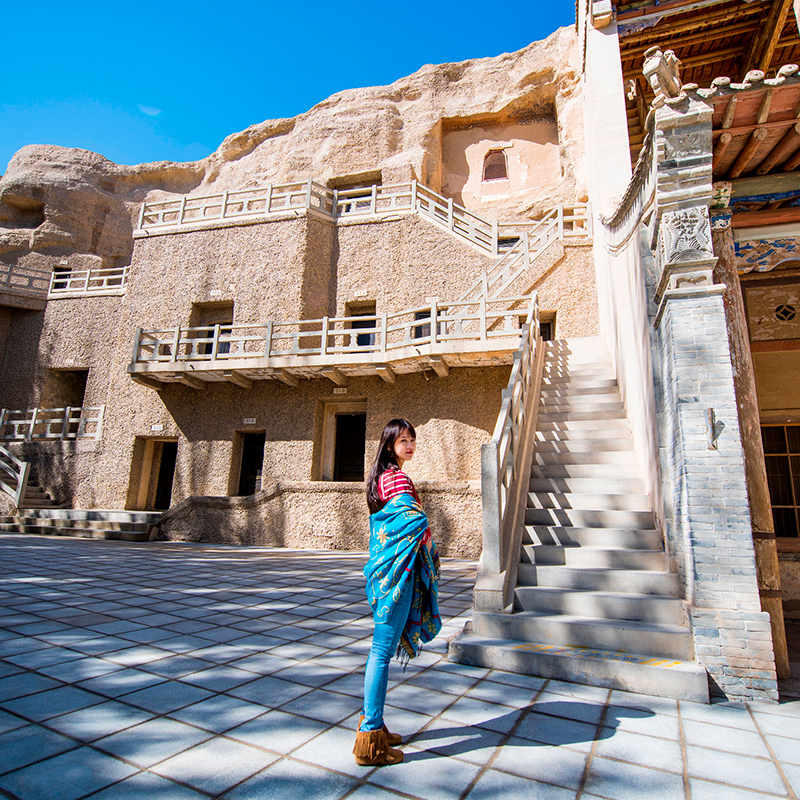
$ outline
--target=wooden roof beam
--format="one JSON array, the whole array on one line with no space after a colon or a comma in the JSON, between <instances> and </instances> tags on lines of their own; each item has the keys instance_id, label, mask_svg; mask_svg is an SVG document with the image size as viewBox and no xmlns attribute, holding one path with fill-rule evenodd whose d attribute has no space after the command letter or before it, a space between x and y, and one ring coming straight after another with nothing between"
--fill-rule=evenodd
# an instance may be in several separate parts
<instances>
[{"instance_id":1,"label":"wooden roof beam","mask_svg":"<svg viewBox=\"0 0 800 800\"><path fill-rule=\"evenodd\" d=\"M751 135L747 143L729 171L728 176L731 180L737 178L748 168L752 161L757 150L768 135L767 131L758 127Z\"/></svg>"},{"instance_id":2,"label":"wooden roof beam","mask_svg":"<svg viewBox=\"0 0 800 800\"><path fill-rule=\"evenodd\" d=\"M800 122L788 131L767 156L757 169L755 174L762 175L767 174L776 164L798 148L800 145Z\"/></svg>"},{"instance_id":3,"label":"wooden roof beam","mask_svg":"<svg viewBox=\"0 0 800 800\"><path fill-rule=\"evenodd\" d=\"M716 27L693 34L682 36L678 42L669 42L672 49L718 40L725 38L758 31L758 20L750 20L724 29ZM644 52L652 46L650 43L628 47L621 43L620 48L621 58L625 60L637 57L643 57ZM659 42L667 42L663 35L659 35Z\"/></svg>"},{"instance_id":4,"label":"wooden roof beam","mask_svg":"<svg viewBox=\"0 0 800 800\"><path fill-rule=\"evenodd\" d=\"M777 44L785 26L787 17L792 7L792 0L773 0L770 10L759 33L751 41L750 46L743 62L743 67L741 75L742 79L750 71L754 69L765 71L769 69Z\"/></svg>"},{"instance_id":5,"label":"wooden roof beam","mask_svg":"<svg viewBox=\"0 0 800 800\"><path fill-rule=\"evenodd\" d=\"M271 376L293 388L299 387L299 381L298 377L286 369L281 369L275 371Z\"/></svg>"},{"instance_id":6,"label":"wooden roof beam","mask_svg":"<svg viewBox=\"0 0 800 800\"><path fill-rule=\"evenodd\" d=\"M714 14L710 13L689 20L646 29L636 34L631 34L621 39L621 48L630 43L647 43L647 48L658 43L668 47L667 41L676 35L684 32L699 33L698 28L706 25L715 33L720 34L719 26L730 20L742 23L749 16L763 18L764 8L762 4L753 3L748 5L739 4L735 10L730 10ZM618 22L623 21L618 16Z\"/></svg>"},{"instance_id":7,"label":"wooden roof beam","mask_svg":"<svg viewBox=\"0 0 800 800\"><path fill-rule=\"evenodd\" d=\"M381 365L376 367L376 371L379 376L387 383L392 384L396 383L396 375L392 369L390 365Z\"/></svg>"},{"instance_id":8,"label":"wooden roof beam","mask_svg":"<svg viewBox=\"0 0 800 800\"><path fill-rule=\"evenodd\" d=\"M347 385L348 381L347 376L342 373L338 368L334 367L322 369L322 374L330 380L336 385L342 387Z\"/></svg>"},{"instance_id":9,"label":"wooden roof beam","mask_svg":"<svg viewBox=\"0 0 800 800\"><path fill-rule=\"evenodd\" d=\"M194 376L184 373L179 373L174 377L182 384L198 391L206 388L206 382Z\"/></svg>"}]
</instances>

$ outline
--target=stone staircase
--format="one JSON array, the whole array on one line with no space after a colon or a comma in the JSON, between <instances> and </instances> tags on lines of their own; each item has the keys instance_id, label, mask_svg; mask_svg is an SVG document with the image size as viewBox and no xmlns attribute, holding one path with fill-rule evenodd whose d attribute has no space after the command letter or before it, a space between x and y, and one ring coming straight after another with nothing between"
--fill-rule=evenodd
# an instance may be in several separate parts
<instances>
[{"instance_id":1,"label":"stone staircase","mask_svg":"<svg viewBox=\"0 0 800 800\"><path fill-rule=\"evenodd\" d=\"M87 510L59 508L29 508L20 509L19 514L12 516L0 516L0 532L26 534L42 534L84 538L117 540L143 542L155 540L157 533L156 526L160 517L160 512L151 512L95 509Z\"/></svg>"},{"instance_id":2,"label":"stone staircase","mask_svg":"<svg viewBox=\"0 0 800 800\"><path fill-rule=\"evenodd\" d=\"M20 509L55 509L66 508L65 504L56 503L50 495L43 489L39 483L31 478L29 478L26 486L25 493L20 503Z\"/></svg>"},{"instance_id":3,"label":"stone staircase","mask_svg":"<svg viewBox=\"0 0 800 800\"><path fill-rule=\"evenodd\" d=\"M531 472L513 613L475 613L472 631L451 642L451 660L636 692L708 702L708 683L705 671L693 661L693 645L676 574L669 572L663 545L634 455L630 429L604 344L596 338L547 342L533 466Z\"/></svg>"}]
</instances>

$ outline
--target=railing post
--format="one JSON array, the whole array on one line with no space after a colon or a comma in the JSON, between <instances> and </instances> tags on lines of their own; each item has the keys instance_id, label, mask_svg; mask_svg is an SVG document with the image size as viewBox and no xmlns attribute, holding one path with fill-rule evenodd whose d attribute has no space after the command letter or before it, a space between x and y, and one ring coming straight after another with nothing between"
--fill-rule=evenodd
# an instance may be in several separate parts
<instances>
[{"instance_id":1,"label":"railing post","mask_svg":"<svg viewBox=\"0 0 800 800\"><path fill-rule=\"evenodd\" d=\"M481 340L486 340L487 336L487 321L486 317L487 313L487 299L485 295L480 296L480 307L479 311L480 317L480 330Z\"/></svg>"},{"instance_id":2,"label":"railing post","mask_svg":"<svg viewBox=\"0 0 800 800\"><path fill-rule=\"evenodd\" d=\"M412 211L416 211L417 207L417 202L418 198L417 193L417 180L412 178L411 185L411 207Z\"/></svg>"},{"instance_id":3,"label":"railing post","mask_svg":"<svg viewBox=\"0 0 800 800\"><path fill-rule=\"evenodd\" d=\"M273 321L269 320L267 324L267 332L265 338L265 357L270 359L271 348L272 344L273 330Z\"/></svg>"},{"instance_id":4,"label":"railing post","mask_svg":"<svg viewBox=\"0 0 800 800\"><path fill-rule=\"evenodd\" d=\"M174 362L177 361L177 356L181 333L181 329L179 325L175 330L175 332L172 350L170 361Z\"/></svg>"},{"instance_id":5,"label":"railing post","mask_svg":"<svg viewBox=\"0 0 800 800\"><path fill-rule=\"evenodd\" d=\"M31 441L33 437L34 430L35 424L36 426L38 408L32 408L31 418L27 440Z\"/></svg>"},{"instance_id":6,"label":"railing post","mask_svg":"<svg viewBox=\"0 0 800 800\"><path fill-rule=\"evenodd\" d=\"M564 236L564 208L563 203L559 203L557 207L558 238L563 240Z\"/></svg>"},{"instance_id":7,"label":"railing post","mask_svg":"<svg viewBox=\"0 0 800 800\"><path fill-rule=\"evenodd\" d=\"M483 445L481 450L482 494L482 516L483 550L481 560L481 569L490 574L499 575L502 571L502 560L501 556L502 542L502 520L500 490L500 478L498 468L498 445L494 442L490 442Z\"/></svg>"},{"instance_id":8,"label":"railing post","mask_svg":"<svg viewBox=\"0 0 800 800\"><path fill-rule=\"evenodd\" d=\"M218 322L214 327L212 342L212 347L211 356L212 360L217 359L218 355L218 349L220 330L220 325Z\"/></svg>"},{"instance_id":9,"label":"railing post","mask_svg":"<svg viewBox=\"0 0 800 800\"><path fill-rule=\"evenodd\" d=\"M329 318L326 316L324 316L322 322L322 330L321 353L323 356L327 354L327 343L329 324Z\"/></svg>"},{"instance_id":10,"label":"railing post","mask_svg":"<svg viewBox=\"0 0 800 800\"><path fill-rule=\"evenodd\" d=\"M269 215L271 212L272 188L272 184L267 185L267 192L265 200L265 215Z\"/></svg>"},{"instance_id":11,"label":"railing post","mask_svg":"<svg viewBox=\"0 0 800 800\"><path fill-rule=\"evenodd\" d=\"M522 235L523 243L524 255L524 259L526 268L530 266L530 246L529 231L525 230Z\"/></svg>"},{"instance_id":12,"label":"railing post","mask_svg":"<svg viewBox=\"0 0 800 800\"><path fill-rule=\"evenodd\" d=\"M131 363L136 364L139 360L139 353L143 331L142 327L137 327L134 342L133 348L132 359ZM157 355L157 352L154 354Z\"/></svg>"},{"instance_id":13,"label":"railing post","mask_svg":"<svg viewBox=\"0 0 800 800\"><path fill-rule=\"evenodd\" d=\"M68 436L69 425L72 408L70 405L66 406L62 424L61 440L66 440Z\"/></svg>"},{"instance_id":14,"label":"railing post","mask_svg":"<svg viewBox=\"0 0 800 800\"><path fill-rule=\"evenodd\" d=\"M377 186L373 184L371 195L371 214L374 215L377 213Z\"/></svg>"},{"instance_id":15,"label":"railing post","mask_svg":"<svg viewBox=\"0 0 800 800\"><path fill-rule=\"evenodd\" d=\"M388 334L388 320L387 313L381 313L381 352L385 353L387 350L388 341L387 343Z\"/></svg>"},{"instance_id":16,"label":"railing post","mask_svg":"<svg viewBox=\"0 0 800 800\"><path fill-rule=\"evenodd\" d=\"M448 226L449 230L454 231L454 221L453 202L453 198L448 198L447 203L448 222Z\"/></svg>"},{"instance_id":17,"label":"railing post","mask_svg":"<svg viewBox=\"0 0 800 800\"><path fill-rule=\"evenodd\" d=\"M482 294L481 296L485 298L488 297L489 289L489 283L487 270L484 267L481 272L481 278Z\"/></svg>"},{"instance_id":18,"label":"railing post","mask_svg":"<svg viewBox=\"0 0 800 800\"><path fill-rule=\"evenodd\" d=\"M338 219L338 189L334 189L332 195L333 196L332 203L332 210L331 215L334 219Z\"/></svg>"},{"instance_id":19,"label":"railing post","mask_svg":"<svg viewBox=\"0 0 800 800\"><path fill-rule=\"evenodd\" d=\"M220 219L224 219L226 214L227 206L228 195L229 193L227 189L222 194L221 206Z\"/></svg>"},{"instance_id":20,"label":"railing post","mask_svg":"<svg viewBox=\"0 0 800 800\"><path fill-rule=\"evenodd\" d=\"M186 195L183 195L181 199L178 221L179 225L183 224L186 204Z\"/></svg>"},{"instance_id":21,"label":"railing post","mask_svg":"<svg viewBox=\"0 0 800 800\"><path fill-rule=\"evenodd\" d=\"M308 179L306 187L305 206L307 210L311 208L312 182L311 179Z\"/></svg>"},{"instance_id":22,"label":"railing post","mask_svg":"<svg viewBox=\"0 0 800 800\"><path fill-rule=\"evenodd\" d=\"M138 227L140 230L143 229L146 203L143 201L140 208Z\"/></svg>"},{"instance_id":23,"label":"railing post","mask_svg":"<svg viewBox=\"0 0 800 800\"><path fill-rule=\"evenodd\" d=\"M492 221L492 237L493 253L496 258L499 254L499 225L496 219Z\"/></svg>"},{"instance_id":24,"label":"railing post","mask_svg":"<svg viewBox=\"0 0 800 800\"><path fill-rule=\"evenodd\" d=\"M437 343L438 323L438 316L439 312L437 299L433 298L431 301L431 308L430 312L431 322L431 345L435 345Z\"/></svg>"},{"instance_id":25,"label":"railing post","mask_svg":"<svg viewBox=\"0 0 800 800\"><path fill-rule=\"evenodd\" d=\"M0 439L4 438L3 437L3 430L5 423L5 417L8 411L3 407L0 411Z\"/></svg>"}]
</instances>

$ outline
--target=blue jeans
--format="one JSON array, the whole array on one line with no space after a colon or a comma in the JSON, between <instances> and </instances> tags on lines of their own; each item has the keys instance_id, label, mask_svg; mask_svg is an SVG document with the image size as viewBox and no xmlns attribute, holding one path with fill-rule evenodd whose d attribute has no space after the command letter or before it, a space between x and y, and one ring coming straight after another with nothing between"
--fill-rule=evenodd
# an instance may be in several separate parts
<instances>
[{"instance_id":1,"label":"blue jeans","mask_svg":"<svg viewBox=\"0 0 800 800\"><path fill-rule=\"evenodd\" d=\"M365 718L361 726L362 731L379 730L383 724L383 713L388 683L389 663L397 648L411 607L412 595L412 581L408 580L398 602L392 611L388 620L384 622L376 622L371 649L367 661L365 676L364 703L363 711Z\"/></svg>"}]
</instances>

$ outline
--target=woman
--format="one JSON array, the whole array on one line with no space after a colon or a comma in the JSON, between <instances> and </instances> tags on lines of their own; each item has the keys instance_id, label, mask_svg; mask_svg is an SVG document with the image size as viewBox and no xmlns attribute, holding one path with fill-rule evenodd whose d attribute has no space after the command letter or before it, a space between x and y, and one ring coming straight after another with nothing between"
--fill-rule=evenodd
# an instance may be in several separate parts
<instances>
[{"instance_id":1,"label":"woman","mask_svg":"<svg viewBox=\"0 0 800 800\"><path fill-rule=\"evenodd\" d=\"M416 447L415 431L411 423L403 419L392 419L385 427L367 485L367 501L370 512L370 557L364 571L367 582L367 596L373 612L375 628L365 676L364 705L353 752L359 765L369 766L401 763L404 754L391 746L403 743L401 737L388 731L383 720L390 658L395 651L403 659L415 658L423 644L433 639L441 628L438 605L439 556L413 483L401 468L412 458Z\"/></svg>"}]
</instances>

